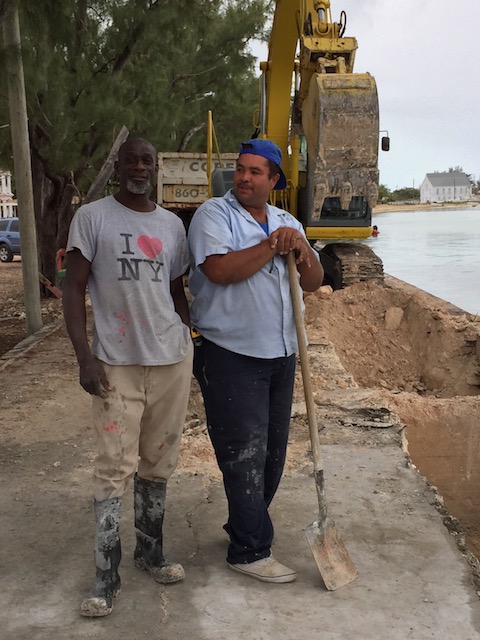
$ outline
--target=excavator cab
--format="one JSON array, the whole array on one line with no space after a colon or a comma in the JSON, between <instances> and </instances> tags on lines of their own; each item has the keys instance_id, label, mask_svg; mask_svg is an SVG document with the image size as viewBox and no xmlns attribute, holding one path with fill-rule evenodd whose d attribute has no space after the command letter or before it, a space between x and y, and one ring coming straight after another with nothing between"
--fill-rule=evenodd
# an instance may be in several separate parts
<instances>
[{"instance_id":1,"label":"excavator cab","mask_svg":"<svg viewBox=\"0 0 480 640\"><path fill-rule=\"evenodd\" d=\"M354 73L354 65L357 42L355 38L345 36L347 15L342 10L339 22L332 21L329 0L283 0L277 1L269 45L269 59L259 66L263 72L260 117L260 135L273 140L282 150L288 182L285 197L279 196L280 202L301 221L311 242L333 244L368 238L372 233L372 210L377 203L378 193L379 108L375 79L368 73ZM357 273L368 273L358 279L384 278L381 261L372 255L373 270L360 268ZM330 245L328 262L337 260L334 247ZM387 137L381 140L383 150L390 145ZM344 250L338 260L350 259ZM360 250L352 254L371 258ZM336 272L343 269L335 263Z\"/></svg>"},{"instance_id":2,"label":"excavator cab","mask_svg":"<svg viewBox=\"0 0 480 640\"><path fill-rule=\"evenodd\" d=\"M357 42L355 38L345 36L347 15L342 10L339 22L332 21L329 0L277 0L270 38L268 61L260 63L262 87L257 135L274 141L282 151L282 167L287 178L286 190L271 192L271 203L286 209L302 222L309 240L319 252L329 281L335 289L358 280L383 280L383 266L380 259L366 246L351 241L366 239L372 235L372 212L378 197L379 106L375 79L368 73L354 73L354 65ZM222 168L209 177L210 195L223 195L232 185L234 171ZM389 139L388 132L381 142L382 149L389 150ZM207 151L207 157L212 158L213 142Z\"/></svg>"},{"instance_id":3,"label":"excavator cab","mask_svg":"<svg viewBox=\"0 0 480 640\"><path fill-rule=\"evenodd\" d=\"M308 161L305 188L306 194L300 194L299 217L303 217L310 237L368 237L371 233L371 212L376 203L378 195L378 100L374 79L368 74L328 74L316 73L311 76L309 91L302 103L302 127L307 139ZM340 229L332 233L327 230L333 228Z\"/></svg>"}]
</instances>

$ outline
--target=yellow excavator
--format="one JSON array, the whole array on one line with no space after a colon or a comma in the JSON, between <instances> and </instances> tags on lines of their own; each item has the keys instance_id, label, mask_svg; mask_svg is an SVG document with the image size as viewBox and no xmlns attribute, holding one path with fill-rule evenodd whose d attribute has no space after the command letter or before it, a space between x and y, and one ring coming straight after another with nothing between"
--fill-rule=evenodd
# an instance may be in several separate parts
<instances>
[{"instance_id":1,"label":"yellow excavator","mask_svg":"<svg viewBox=\"0 0 480 640\"><path fill-rule=\"evenodd\" d=\"M357 40L352 37L345 37L346 15L342 10L339 22L332 22L330 0L277 0L269 43L268 61L261 63L261 96L256 135L273 140L280 148L284 158L283 167L288 182L285 191L272 193L273 203L288 210L302 222L309 240L318 247L327 276L326 280L336 289L360 280L383 280L383 267L381 260L365 245L351 240L368 238L372 233L372 208L376 205L378 194L379 107L375 79L368 73L353 73ZM382 149L388 150L390 140L386 136L382 141Z\"/></svg>"}]
</instances>

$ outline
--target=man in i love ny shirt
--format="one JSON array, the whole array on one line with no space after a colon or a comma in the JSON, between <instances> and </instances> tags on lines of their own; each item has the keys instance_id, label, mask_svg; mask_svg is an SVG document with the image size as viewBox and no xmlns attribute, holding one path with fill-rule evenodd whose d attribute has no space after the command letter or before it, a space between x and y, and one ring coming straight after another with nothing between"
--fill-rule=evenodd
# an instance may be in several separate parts
<instances>
[{"instance_id":1,"label":"man in i love ny shirt","mask_svg":"<svg viewBox=\"0 0 480 640\"><path fill-rule=\"evenodd\" d=\"M71 225L67 246L66 274L63 300L66 326L78 360L81 386L92 396L94 425L97 441L97 453L94 466L94 506L96 525L94 552L96 573L93 587L81 603L80 614L89 617L106 616L112 611L113 599L120 590L119 568L121 553L119 530L121 500L133 477L134 483L136 544L134 560L136 566L149 572L156 581L165 584L184 579L184 570L180 564L167 561L163 553L162 531L166 494L166 482L176 467L190 388L193 351L188 307L182 277L188 268L188 250L183 223L176 215L156 205L149 197L156 174L156 150L146 139L130 138L121 146L115 168L119 181L118 193L78 208ZM88 338L85 296L88 288L94 316L91 346Z\"/></svg>"}]
</instances>

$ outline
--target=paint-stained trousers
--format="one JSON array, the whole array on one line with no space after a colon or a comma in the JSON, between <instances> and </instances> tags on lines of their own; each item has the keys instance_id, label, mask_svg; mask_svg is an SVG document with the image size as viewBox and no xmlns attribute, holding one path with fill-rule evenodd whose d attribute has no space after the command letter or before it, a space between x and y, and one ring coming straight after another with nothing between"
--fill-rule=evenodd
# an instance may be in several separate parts
<instances>
[{"instance_id":1,"label":"paint-stained trousers","mask_svg":"<svg viewBox=\"0 0 480 640\"><path fill-rule=\"evenodd\" d=\"M278 487L284 467L289 428L295 369L295 355L273 359L261 359L240 355L224 349L203 338L201 346L195 346L194 372L203 393L209 433L223 478L229 509L228 522L226 528L231 538L227 558L228 563L249 563L269 556L274 532L268 509Z\"/></svg>"},{"instance_id":2,"label":"paint-stained trousers","mask_svg":"<svg viewBox=\"0 0 480 640\"><path fill-rule=\"evenodd\" d=\"M94 496L96 501L120 497L124 494L138 467L138 475L147 480L167 480L176 467L189 396L191 381L193 348L183 361L172 365L152 366L127 365L113 366L102 362L111 389L105 399L93 395L93 417L97 440L97 454L94 466Z\"/></svg>"}]
</instances>

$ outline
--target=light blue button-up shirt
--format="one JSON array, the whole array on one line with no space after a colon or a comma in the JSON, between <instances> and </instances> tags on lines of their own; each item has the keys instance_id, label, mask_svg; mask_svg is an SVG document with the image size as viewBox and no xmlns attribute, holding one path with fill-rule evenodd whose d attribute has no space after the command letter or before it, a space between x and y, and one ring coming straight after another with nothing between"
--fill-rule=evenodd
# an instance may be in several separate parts
<instances>
[{"instance_id":1,"label":"light blue button-up shirt","mask_svg":"<svg viewBox=\"0 0 480 640\"><path fill-rule=\"evenodd\" d=\"M212 198L199 207L190 224L188 236L192 259L189 286L193 299L191 314L192 323L202 335L219 346L239 354L268 359L290 355L297 351L297 338L289 285L288 268L285 256L276 255L256 273L247 279L234 284L220 285L212 283L202 272L201 266L208 256L228 253L256 245L266 238L265 232L248 211L243 208L230 190L221 198ZM268 234L283 226L293 227L305 236L301 223L291 214L272 205L267 205Z\"/></svg>"}]
</instances>

